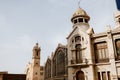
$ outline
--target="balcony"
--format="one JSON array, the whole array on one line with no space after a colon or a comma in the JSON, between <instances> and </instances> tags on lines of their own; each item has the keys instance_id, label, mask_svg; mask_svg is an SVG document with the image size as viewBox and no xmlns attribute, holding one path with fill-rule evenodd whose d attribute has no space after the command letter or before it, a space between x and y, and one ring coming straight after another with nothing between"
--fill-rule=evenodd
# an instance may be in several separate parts
<instances>
[{"instance_id":1,"label":"balcony","mask_svg":"<svg viewBox=\"0 0 120 80\"><path fill-rule=\"evenodd\" d=\"M72 59L71 61L71 65L68 67L77 67L78 66L83 67L88 66L88 63L87 65L88 61L87 59L79 59L75 60L77 59Z\"/></svg>"}]
</instances>

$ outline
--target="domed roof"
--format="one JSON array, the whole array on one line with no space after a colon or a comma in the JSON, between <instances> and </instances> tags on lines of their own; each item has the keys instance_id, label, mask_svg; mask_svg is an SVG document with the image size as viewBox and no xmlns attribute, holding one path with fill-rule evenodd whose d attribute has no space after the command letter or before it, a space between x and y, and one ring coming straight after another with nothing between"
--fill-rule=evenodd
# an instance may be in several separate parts
<instances>
[{"instance_id":1,"label":"domed roof","mask_svg":"<svg viewBox=\"0 0 120 80\"><path fill-rule=\"evenodd\" d=\"M89 20L90 18L87 14L82 8L78 8L73 15L72 19L79 16L83 17L87 17Z\"/></svg>"}]
</instances>

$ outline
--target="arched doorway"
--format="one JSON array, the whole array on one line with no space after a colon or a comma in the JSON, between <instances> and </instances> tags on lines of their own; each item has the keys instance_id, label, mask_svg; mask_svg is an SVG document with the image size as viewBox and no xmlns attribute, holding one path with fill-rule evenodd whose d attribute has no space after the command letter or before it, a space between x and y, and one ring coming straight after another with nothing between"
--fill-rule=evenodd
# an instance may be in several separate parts
<instances>
[{"instance_id":1,"label":"arched doorway","mask_svg":"<svg viewBox=\"0 0 120 80\"><path fill-rule=\"evenodd\" d=\"M76 74L76 80L85 80L85 77L83 71L78 71Z\"/></svg>"}]
</instances>

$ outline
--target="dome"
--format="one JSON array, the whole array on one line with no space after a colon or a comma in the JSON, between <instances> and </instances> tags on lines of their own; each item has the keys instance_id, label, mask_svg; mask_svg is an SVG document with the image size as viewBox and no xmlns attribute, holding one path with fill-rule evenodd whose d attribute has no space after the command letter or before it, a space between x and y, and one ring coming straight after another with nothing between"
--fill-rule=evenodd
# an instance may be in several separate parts
<instances>
[{"instance_id":1,"label":"dome","mask_svg":"<svg viewBox=\"0 0 120 80\"><path fill-rule=\"evenodd\" d=\"M70 20L73 20L73 18L80 17L84 17L88 18L89 21L90 18L84 10L80 8L79 7L73 15L72 19Z\"/></svg>"}]
</instances>

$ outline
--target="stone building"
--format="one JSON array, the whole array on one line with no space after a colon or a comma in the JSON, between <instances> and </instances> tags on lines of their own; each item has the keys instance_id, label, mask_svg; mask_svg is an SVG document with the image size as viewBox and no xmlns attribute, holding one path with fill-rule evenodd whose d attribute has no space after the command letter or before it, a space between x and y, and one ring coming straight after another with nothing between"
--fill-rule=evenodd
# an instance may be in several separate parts
<instances>
[{"instance_id":1,"label":"stone building","mask_svg":"<svg viewBox=\"0 0 120 80\"><path fill-rule=\"evenodd\" d=\"M13 74L6 72L0 72L0 80L26 80L26 74Z\"/></svg>"},{"instance_id":2,"label":"stone building","mask_svg":"<svg viewBox=\"0 0 120 80\"><path fill-rule=\"evenodd\" d=\"M120 80L120 11L116 12L115 15L115 25L113 29L112 30L110 26L107 26L107 28L105 32L97 33L98 34L94 33L94 32L93 28L89 26L89 23L90 17L86 12L86 11L80 8L78 8L73 15L71 19L71 21L73 24L73 28L67 38L67 45L65 46L65 50L67 50L65 54L67 54L67 58L66 63L67 61L67 68L68 72L66 72L66 78L60 77L62 78L58 78L59 74L59 71L62 71L63 67L60 66L60 64L64 64L65 60L64 62L65 58L63 57L59 58L58 56L59 52L59 47L57 48L55 52L50 59L49 57L45 65L45 74L49 74L47 75L45 75L45 80L57 80L55 79L62 80ZM64 65L63 65L66 69L66 64Z\"/></svg>"},{"instance_id":3,"label":"stone building","mask_svg":"<svg viewBox=\"0 0 120 80\"><path fill-rule=\"evenodd\" d=\"M40 76L43 76L43 72L39 71L44 69L40 69L44 67L40 67L40 52L41 50L39 46L38 47L38 43L37 42L33 49L32 62L33 63L29 63L27 66L26 73L26 80L44 80L40 78L42 77Z\"/></svg>"},{"instance_id":4,"label":"stone building","mask_svg":"<svg viewBox=\"0 0 120 80\"><path fill-rule=\"evenodd\" d=\"M100 32L102 33L95 34L93 29L89 26L89 22L90 18L88 14L83 9L79 8L73 15L73 16L71 19L71 20L73 24L73 29L72 31L67 38L68 59L68 80L120 80L120 12L117 12L115 15L115 21L116 25L115 26L112 30L110 26L107 26L107 28L105 32Z\"/></svg>"},{"instance_id":5,"label":"stone building","mask_svg":"<svg viewBox=\"0 0 120 80\"><path fill-rule=\"evenodd\" d=\"M44 76L45 80L63 80L67 79L67 75L66 77L68 71L67 68L67 50L66 46L62 45L63 44L58 44L58 46L55 51L54 54L53 52L51 57L48 57L48 58L45 64L45 71L44 69L45 77Z\"/></svg>"}]
</instances>

